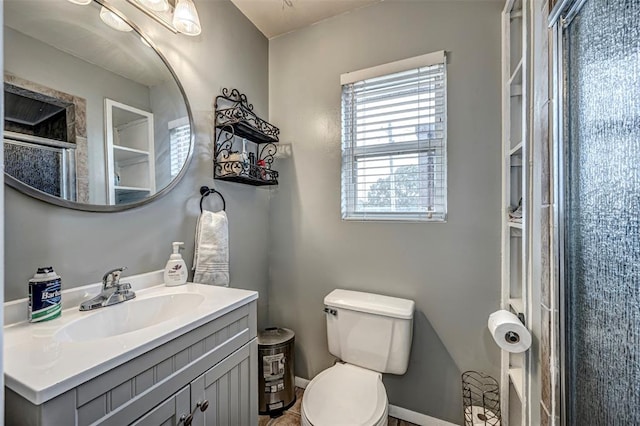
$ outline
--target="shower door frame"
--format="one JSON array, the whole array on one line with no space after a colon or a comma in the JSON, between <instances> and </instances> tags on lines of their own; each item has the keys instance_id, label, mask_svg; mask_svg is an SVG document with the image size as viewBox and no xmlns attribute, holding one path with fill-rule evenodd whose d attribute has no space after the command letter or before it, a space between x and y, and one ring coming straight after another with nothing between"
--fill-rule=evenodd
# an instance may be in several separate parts
<instances>
[{"instance_id":1,"label":"shower door frame","mask_svg":"<svg viewBox=\"0 0 640 426\"><path fill-rule=\"evenodd\" d=\"M567 186L565 171L568 167L566 154L568 145L565 136L568 123L567 94L565 90L566 74L565 48L563 39L565 31L588 0L559 0L555 5L550 13L548 22L551 33L551 53L550 58L552 70L552 102L553 106L552 123L550 130L553 140L553 192L554 199L553 234L556 293L551 297L556 297L559 312L558 321L555 325L559 344L557 358L559 370L560 391L559 400L560 405L559 409L560 424L564 426L568 425L569 415L571 409L568 398L571 378L569 369L568 350L570 343L570 337L567 332L568 298L565 275L566 269L566 258L565 254L566 232L565 190Z\"/></svg>"},{"instance_id":2,"label":"shower door frame","mask_svg":"<svg viewBox=\"0 0 640 426\"><path fill-rule=\"evenodd\" d=\"M564 130L565 121L564 94L564 83L563 36L564 26L562 17L555 10L570 1L558 2L550 15L551 39L552 94L553 110L551 131L553 136L553 192L553 245L555 272L555 278L552 282L557 283L557 288L551 292L551 297L557 298L558 316L559 324L551 322L556 328L559 343L557 363L559 368L560 390L560 405L552 415L559 414L561 425L566 426L566 402L565 397L567 386L566 340L565 275L565 201L564 197L566 160L565 155Z\"/></svg>"}]
</instances>

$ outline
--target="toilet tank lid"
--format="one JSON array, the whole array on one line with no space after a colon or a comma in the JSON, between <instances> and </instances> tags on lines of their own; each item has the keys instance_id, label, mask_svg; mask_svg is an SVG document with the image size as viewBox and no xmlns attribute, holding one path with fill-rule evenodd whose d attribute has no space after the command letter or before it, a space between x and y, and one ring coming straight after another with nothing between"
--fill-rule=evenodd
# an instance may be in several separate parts
<instances>
[{"instance_id":1,"label":"toilet tank lid","mask_svg":"<svg viewBox=\"0 0 640 426\"><path fill-rule=\"evenodd\" d=\"M380 315L402 319L412 319L415 306L415 302L411 300L369 293L348 290L336 289L327 295L324 300L324 304L328 306L356 311Z\"/></svg>"}]
</instances>

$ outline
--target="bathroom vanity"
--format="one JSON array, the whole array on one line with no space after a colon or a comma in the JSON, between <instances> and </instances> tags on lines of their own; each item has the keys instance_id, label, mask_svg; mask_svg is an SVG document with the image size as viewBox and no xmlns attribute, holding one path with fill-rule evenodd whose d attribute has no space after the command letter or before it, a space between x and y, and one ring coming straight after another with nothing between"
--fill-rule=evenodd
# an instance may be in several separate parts
<instances>
[{"instance_id":1,"label":"bathroom vanity","mask_svg":"<svg viewBox=\"0 0 640 426\"><path fill-rule=\"evenodd\" d=\"M94 311L80 312L73 308L64 310L61 318L41 324L19 323L5 327L5 424L61 426L66 425L216 425L220 424L255 425L258 419L256 316L257 292L193 284L178 287L157 286L137 291L136 299Z\"/></svg>"}]
</instances>

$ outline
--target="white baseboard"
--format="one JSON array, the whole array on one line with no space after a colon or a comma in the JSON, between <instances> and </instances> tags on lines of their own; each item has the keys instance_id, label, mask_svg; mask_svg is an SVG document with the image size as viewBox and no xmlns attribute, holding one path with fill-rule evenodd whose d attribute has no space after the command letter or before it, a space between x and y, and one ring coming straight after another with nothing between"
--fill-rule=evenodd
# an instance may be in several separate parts
<instances>
[{"instance_id":1,"label":"white baseboard","mask_svg":"<svg viewBox=\"0 0 640 426\"><path fill-rule=\"evenodd\" d=\"M304 379L300 377L296 376L295 375L294 382L295 386L301 388L305 389L310 382L310 380Z\"/></svg>"},{"instance_id":2,"label":"white baseboard","mask_svg":"<svg viewBox=\"0 0 640 426\"><path fill-rule=\"evenodd\" d=\"M389 415L395 418L410 422L422 426L456 426L455 424L420 413L389 404ZM310 381L301 377L295 376L294 382L296 387L306 388Z\"/></svg>"},{"instance_id":3,"label":"white baseboard","mask_svg":"<svg viewBox=\"0 0 640 426\"><path fill-rule=\"evenodd\" d=\"M389 404L389 415L392 417L413 423L418 425L425 426L456 426L455 424L450 422L446 421L420 413L396 406Z\"/></svg>"}]
</instances>

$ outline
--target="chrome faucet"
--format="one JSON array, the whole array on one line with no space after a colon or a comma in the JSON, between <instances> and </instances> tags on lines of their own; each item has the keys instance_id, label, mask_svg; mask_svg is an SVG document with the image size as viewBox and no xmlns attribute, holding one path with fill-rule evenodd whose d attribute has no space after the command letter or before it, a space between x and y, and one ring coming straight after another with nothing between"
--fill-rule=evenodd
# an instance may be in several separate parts
<instances>
[{"instance_id":1,"label":"chrome faucet","mask_svg":"<svg viewBox=\"0 0 640 426\"><path fill-rule=\"evenodd\" d=\"M127 268L125 266L120 268L116 268L105 273L102 280L102 292L96 296L81 303L79 310L82 311L86 311L108 306L126 301L135 298L136 296L135 292L131 291L131 285L128 283L119 283L121 273Z\"/></svg>"}]
</instances>

